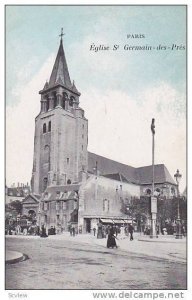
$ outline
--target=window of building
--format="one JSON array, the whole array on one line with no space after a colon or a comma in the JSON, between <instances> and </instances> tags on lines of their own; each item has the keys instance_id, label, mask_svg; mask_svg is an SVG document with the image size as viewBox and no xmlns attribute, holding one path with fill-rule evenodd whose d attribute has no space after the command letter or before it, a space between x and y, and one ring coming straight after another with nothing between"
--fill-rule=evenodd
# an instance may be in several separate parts
<instances>
[{"instance_id":1,"label":"window of building","mask_svg":"<svg viewBox=\"0 0 192 300\"><path fill-rule=\"evenodd\" d=\"M58 201L56 201L56 210L58 211L60 208L60 202Z\"/></svg>"},{"instance_id":2,"label":"window of building","mask_svg":"<svg viewBox=\"0 0 192 300\"><path fill-rule=\"evenodd\" d=\"M72 96L69 101L69 105L72 106L73 106L74 98Z\"/></svg>"},{"instance_id":3,"label":"window of building","mask_svg":"<svg viewBox=\"0 0 192 300\"><path fill-rule=\"evenodd\" d=\"M43 126L43 133L46 133L46 123L44 123Z\"/></svg>"},{"instance_id":4,"label":"window of building","mask_svg":"<svg viewBox=\"0 0 192 300\"><path fill-rule=\"evenodd\" d=\"M108 212L109 210L109 205L110 207L109 200L105 199L103 201L103 210L104 212Z\"/></svg>"},{"instance_id":5,"label":"window of building","mask_svg":"<svg viewBox=\"0 0 192 300\"><path fill-rule=\"evenodd\" d=\"M60 191L57 191L56 194L56 198L59 199L60 195Z\"/></svg>"},{"instance_id":6,"label":"window of building","mask_svg":"<svg viewBox=\"0 0 192 300\"><path fill-rule=\"evenodd\" d=\"M65 201L63 201L63 205L62 206L63 210L66 210L67 208L67 202Z\"/></svg>"},{"instance_id":7,"label":"window of building","mask_svg":"<svg viewBox=\"0 0 192 300\"><path fill-rule=\"evenodd\" d=\"M146 192L147 195L151 195L151 190L149 189L147 189Z\"/></svg>"},{"instance_id":8,"label":"window of building","mask_svg":"<svg viewBox=\"0 0 192 300\"><path fill-rule=\"evenodd\" d=\"M171 187L171 194L174 195L175 195L175 188L173 187Z\"/></svg>"},{"instance_id":9,"label":"window of building","mask_svg":"<svg viewBox=\"0 0 192 300\"><path fill-rule=\"evenodd\" d=\"M71 180L69 178L67 181L67 184L71 184Z\"/></svg>"},{"instance_id":10,"label":"window of building","mask_svg":"<svg viewBox=\"0 0 192 300\"><path fill-rule=\"evenodd\" d=\"M43 180L43 190L44 192L47 187L48 179L46 176Z\"/></svg>"},{"instance_id":11,"label":"window of building","mask_svg":"<svg viewBox=\"0 0 192 300\"><path fill-rule=\"evenodd\" d=\"M69 158L67 158L67 164L69 164Z\"/></svg>"},{"instance_id":12,"label":"window of building","mask_svg":"<svg viewBox=\"0 0 192 300\"><path fill-rule=\"evenodd\" d=\"M84 139L84 134L82 134L82 139Z\"/></svg>"},{"instance_id":13,"label":"window of building","mask_svg":"<svg viewBox=\"0 0 192 300\"><path fill-rule=\"evenodd\" d=\"M82 124L82 128L84 129L84 124Z\"/></svg>"},{"instance_id":14,"label":"window of building","mask_svg":"<svg viewBox=\"0 0 192 300\"><path fill-rule=\"evenodd\" d=\"M82 151L83 149L83 144L82 146Z\"/></svg>"},{"instance_id":15,"label":"window of building","mask_svg":"<svg viewBox=\"0 0 192 300\"><path fill-rule=\"evenodd\" d=\"M57 226L60 225L60 215L57 215Z\"/></svg>"},{"instance_id":16,"label":"window of building","mask_svg":"<svg viewBox=\"0 0 192 300\"><path fill-rule=\"evenodd\" d=\"M48 170L50 170L50 149L49 145L45 145L44 150L44 163L47 164L48 164Z\"/></svg>"},{"instance_id":17,"label":"window of building","mask_svg":"<svg viewBox=\"0 0 192 300\"><path fill-rule=\"evenodd\" d=\"M68 197L68 192L66 190L64 193L64 199L67 199Z\"/></svg>"},{"instance_id":18,"label":"window of building","mask_svg":"<svg viewBox=\"0 0 192 300\"><path fill-rule=\"evenodd\" d=\"M48 126L48 130L50 133L51 129L51 121L49 121Z\"/></svg>"},{"instance_id":19,"label":"window of building","mask_svg":"<svg viewBox=\"0 0 192 300\"><path fill-rule=\"evenodd\" d=\"M44 202L44 210L47 211L48 209L48 202Z\"/></svg>"}]
</instances>

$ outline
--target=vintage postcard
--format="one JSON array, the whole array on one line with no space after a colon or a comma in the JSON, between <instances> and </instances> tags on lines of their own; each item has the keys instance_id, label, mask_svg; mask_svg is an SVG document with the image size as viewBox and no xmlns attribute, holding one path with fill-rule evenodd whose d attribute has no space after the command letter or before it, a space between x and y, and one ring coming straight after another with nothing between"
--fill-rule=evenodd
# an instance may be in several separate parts
<instances>
[{"instance_id":1,"label":"vintage postcard","mask_svg":"<svg viewBox=\"0 0 192 300\"><path fill-rule=\"evenodd\" d=\"M151 298L182 298L187 287L187 242L188 236L187 199L187 81L187 5L6 5L5 10L6 100L6 175L5 200L5 290L13 290L9 297L24 297L26 290L92 290L91 298L143 298L146 290L151 292ZM18 295L17 290L24 290Z\"/></svg>"}]
</instances>

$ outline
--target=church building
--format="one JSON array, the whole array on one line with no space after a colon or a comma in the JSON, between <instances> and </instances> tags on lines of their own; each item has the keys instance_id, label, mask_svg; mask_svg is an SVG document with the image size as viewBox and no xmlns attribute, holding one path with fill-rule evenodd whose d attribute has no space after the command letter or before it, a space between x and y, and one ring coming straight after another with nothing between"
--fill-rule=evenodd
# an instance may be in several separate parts
<instances>
[{"instance_id":1,"label":"church building","mask_svg":"<svg viewBox=\"0 0 192 300\"><path fill-rule=\"evenodd\" d=\"M40 226L44 224L48 230L52 226L56 226L57 232L66 231L70 224L75 224L76 227L83 232L88 232L100 222L107 223L124 223L129 222L127 215L122 209L123 203L129 204L132 199L146 195L150 195L152 183L152 166L136 168L112 160L90 152L88 152L88 121L83 110L79 105L80 93L76 87L74 81L71 82L63 46L62 33L59 48L49 81L45 83L44 88L38 93L42 96L40 101L41 105L40 112L35 119L34 151L32 177L31 181L32 193L39 202L38 217L38 222ZM155 165L155 190L167 197L173 197L176 191L176 184L164 164Z\"/></svg>"}]
</instances>

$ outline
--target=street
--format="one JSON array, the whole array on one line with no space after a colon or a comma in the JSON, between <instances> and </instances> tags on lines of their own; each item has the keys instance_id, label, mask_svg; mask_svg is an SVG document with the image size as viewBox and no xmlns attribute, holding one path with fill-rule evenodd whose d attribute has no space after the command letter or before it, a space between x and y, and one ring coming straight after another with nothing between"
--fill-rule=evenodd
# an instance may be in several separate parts
<instances>
[{"instance_id":1,"label":"street","mask_svg":"<svg viewBox=\"0 0 192 300\"><path fill-rule=\"evenodd\" d=\"M79 243L76 238L66 239L61 237L53 236L44 239L39 237L12 237L6 237L6 248L9 250L14 250L28 255L29 259L15 264L6 265L6 289L128 289L132 290L137 289L186 289L186 263L178 261L173 261L163 258L147 255L125 251L121 248L115 249L107 249L104 245L100 245L93 243ZM137 247L134 240L131 247ZM140 242L144 244L152 244L152 243Z\"/></svg>"}]
</instances>

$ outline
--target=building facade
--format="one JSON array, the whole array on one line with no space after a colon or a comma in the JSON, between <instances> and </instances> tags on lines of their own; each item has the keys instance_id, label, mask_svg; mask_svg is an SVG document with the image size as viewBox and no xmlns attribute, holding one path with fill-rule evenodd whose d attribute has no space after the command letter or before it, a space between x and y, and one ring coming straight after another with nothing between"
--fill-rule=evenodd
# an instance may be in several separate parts
<instances>
[{"instance_id":1,"label":"building facade","mask_svg":"<svg viewBox=\"0 0 192 300\"><path fill-rule=\"evenodd\" d=\"M151 192L152 178L152 166L137 168L120 163L87 151L88 143L88 121L85 116L84 111L79 105L80 93L70 78L64 51L62 37L61 37L60 44L49 82L46 82L44 88L39 92L41 96L41 109L35 121L34 151L32 177L31 181L32 193L40 196L38 211L38 222L40 226L44 224L48 230L51 226L55 226L58 232L68 230L69 224L75 224L80 231L88 232L100 222L124 223L129 222L128 217L122 209L123 203L129 203L134 197L139 199L142 196L150 196ZM155 165L155 190L163 197L170 197L174 195L176 191L176 185L164 164Z\"/></svg>"}]
</instances>

